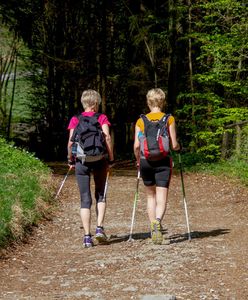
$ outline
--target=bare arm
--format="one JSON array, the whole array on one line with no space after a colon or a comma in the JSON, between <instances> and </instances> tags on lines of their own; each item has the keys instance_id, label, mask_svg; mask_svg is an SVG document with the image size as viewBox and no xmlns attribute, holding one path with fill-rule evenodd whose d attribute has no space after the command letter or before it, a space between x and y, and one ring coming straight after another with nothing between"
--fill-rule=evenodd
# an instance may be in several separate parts
<instances>
[{"instance_id":1,"label":"bare arm","mask_svg":"<svg viewBox=\"0 0 248 300\"><path fill-rule=\"evenodd\" d=\"M173 121L173 123L169 126L169 130L171 141L171 145L173 150L176 151L180 150L180 145L177 140L176 127L175 121Z\"/></svg>"},{"instance_id":2,"label":"bare arm","mask_svg":"<svg viewBox=\"0 0 248 300\"><path fill-rule=\"evenodd\" d=\"M112 161L114 160L114 156L113 151L112 142L109 130L109 126L107 124L103 124L102 127L103 132L105 137L106 144L109 157L109 160Z\"/></svg>"},{"instance_id":3,"label":"bare arm","mask_svg":"<svg viewBox=\"0 0 248 300\"><path fill-rule=\"evenodd\" d=\"M137 126L135 126L135 133L134 148L133 146L134 153L137 163L137 165L139 165L140 157L140 143L138 137L140 130L141 129Z\"/></svg>"},{"instance_id":4,"label":"bare arm","mask_svg":"<svg viewBox=\"0 0 248 300\"><path fill-rule=\"evenodd\" d=\"M73 142L71 142L71 138L73 134L74 130L75 129L70 129L69 134L68 142L67 146L67 150L68 156L67 155L68 160L72 160L72 146Z\"/></svg>"}]
</instances>

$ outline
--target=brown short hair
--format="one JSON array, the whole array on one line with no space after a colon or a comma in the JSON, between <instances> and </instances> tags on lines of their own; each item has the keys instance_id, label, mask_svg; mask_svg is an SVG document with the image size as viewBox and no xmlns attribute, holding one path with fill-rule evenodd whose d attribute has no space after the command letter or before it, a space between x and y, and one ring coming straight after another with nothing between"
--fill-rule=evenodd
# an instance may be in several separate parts
<instances>
[{"instance_id":1,"label":"brown short hair","mask_svg":"<svg viewBox=\"0 0 248 300\"><path fill-rule=\"evenodd\" d=\"M166 103L165 101L166 99L166 95L164 91L162 89L158 88L154 88L150 90L149 90L146 96L147 101L147 105L150 107L160 107L158 108L163 109Z\"/></svg>"},{"instance_id":2,"label":"brown short hair","mask_svg":"<svg viewBox=\"0 0 248 300\"><path fill-rule=\"evenodd\" d=\"M100 94L97 91L90 89L83 91L81 98L81 102L83 106L84 109L91 107L95 107L95 106L100 104L101 102L101 98Z\"/></svg>"}]
</instances>

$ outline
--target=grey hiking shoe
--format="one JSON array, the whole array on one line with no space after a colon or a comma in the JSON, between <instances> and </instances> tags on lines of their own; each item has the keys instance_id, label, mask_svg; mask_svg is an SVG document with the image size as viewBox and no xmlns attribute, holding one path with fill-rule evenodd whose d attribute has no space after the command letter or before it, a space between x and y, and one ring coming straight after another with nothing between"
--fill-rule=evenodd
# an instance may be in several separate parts
<instances>
[{"instance_id":1,"label":"grey hiking shoe","mask_svg":"<svg viewBox=\"0 0 248 300\"><path fill-rule=\"evenodd\" d=\"M157 220L155 220L151 222L151 238L153 243L156 244L162 244L163 240L163 236L161 230L161 225L159 221Z\"/></svg>"},{"instance_id":2,"label":"grey hiking shoe","mask_svg":"<svg viewBox=\"0 0 248 300\"><path fill-rule=\"evenodd\" d=\"M100 243L106 243L107 241L107 237L104 231L103 227L99 227L99 225L96 229L96 233L95 236L96 240Z\"/></svg>"}]
</instances>

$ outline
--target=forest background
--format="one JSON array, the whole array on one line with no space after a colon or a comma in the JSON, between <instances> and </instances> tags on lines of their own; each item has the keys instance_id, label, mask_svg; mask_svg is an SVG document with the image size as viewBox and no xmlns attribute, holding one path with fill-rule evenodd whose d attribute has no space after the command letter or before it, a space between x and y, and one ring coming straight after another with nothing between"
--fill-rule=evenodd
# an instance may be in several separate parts
<instances>
[{"instance_id":1,"label":"forest background","mask_svg":"<svg viewBox=\"0 0 248 300\"><path fill-rule=\"evenodd\" d=\"M189 155L190 164L216 161L233 158L247 165L248 157L248 110L247 106L248 86L247 72L248 62L248 8L245 0L164 0L122 1L92 0L38 0L6 1L0 0L0 7L0 132L1 136L30 151L45 161L66 160L67 127L70 118L82 110L80 99L83 89L92 88L98 90L102 96L101 111L107 114L112 124L112 135L117 158L132 158L133 133L134 125L140 114L147 112L145 95L150 88L159 87L166 91L168 96L167 112L172 113L176 119L179 139Z\"/></svg>"}]
</instances>

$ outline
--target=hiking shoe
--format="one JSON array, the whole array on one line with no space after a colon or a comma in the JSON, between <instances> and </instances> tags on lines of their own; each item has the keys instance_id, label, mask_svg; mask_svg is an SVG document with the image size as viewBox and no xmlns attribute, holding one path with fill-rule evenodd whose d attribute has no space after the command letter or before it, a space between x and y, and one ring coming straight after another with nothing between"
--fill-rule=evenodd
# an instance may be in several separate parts
<instances>
[{"instance_id":1,"label":"hiking shoe","mask_svg":"<svg viewBox=\"0 0 248 300\"><path fill-rule=\"evenodd\" d=\"M96 233L95 236L96 240L100 243L105 243L107 241L107 237L104 231L103 227L99 227L99 225L96 229Z\"/></svg>"},{"instance_id":2,"label":"hiking shoe","mask_svg":"<svg viewBox=\"0 0 248 300\"><path fill-rule=\"evenodd\" d=\"M162 244L163 238L163 236L161 230L161 225L159 221L157 220L155 220L151 222L151 234L152 242L155 244Z\"/></svg>"},{"instance_id":3,"label":"hiking shoe","mask_svg":"<svg viewBox=\"0 0 248 300\"><path fill-rule=\"evenodd\" d=\"M83 245L86 249L87 248L93 247L93 243L91 235L85 235L83 239Z\"/></svg>"}]
</instances>

